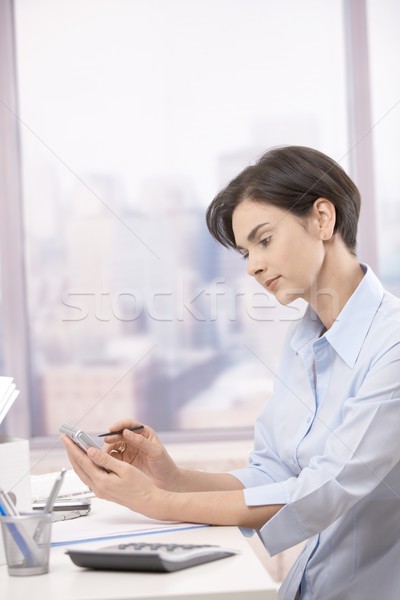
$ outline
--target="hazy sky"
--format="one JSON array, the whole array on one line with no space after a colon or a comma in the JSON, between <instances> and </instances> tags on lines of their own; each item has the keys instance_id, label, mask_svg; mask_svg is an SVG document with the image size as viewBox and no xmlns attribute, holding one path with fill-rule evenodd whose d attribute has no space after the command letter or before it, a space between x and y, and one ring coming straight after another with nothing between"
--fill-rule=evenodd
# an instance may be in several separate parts
<instances>
[{"instance_id":1,"label":"hazy sky","mask_svg":"<svg viewBox=\"0 0 400 600\"><path fill-rule=\"evenodd\" d=\"M19 0L17 4L18 48L22 117L32 130L73 170L83 174L93 171L117 174L134 197L148 178L162 177L194 182L196 193L202 205L207 204L218 186L218 162L221 157L245 151L259 151L272 145L287 143L314 145L339 159L347 152L345 104L345 85L341 1L296 0L88 0ZM26 132L24 144L35 160L54 162L48 150L41 151L38 139ZM59 176L69 178L70 174L58 164Z\"/></svg>"}]
</instances>

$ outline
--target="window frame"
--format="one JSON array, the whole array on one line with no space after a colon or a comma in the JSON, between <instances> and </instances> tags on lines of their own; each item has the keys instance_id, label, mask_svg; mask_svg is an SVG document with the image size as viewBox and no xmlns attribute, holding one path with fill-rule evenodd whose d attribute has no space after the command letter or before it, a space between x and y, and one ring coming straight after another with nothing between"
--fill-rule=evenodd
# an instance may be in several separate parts
<instances>
[{"instance_id":1,"label":"window frame","mask_svg":"<svg viewBox=\"0 0 400 600\"><path fill-rule=\"evenodd\" d=\"M26 286L22 210L22 191L21 158L19 131L20 126L16 72L16 57L14 25L14 0L1 0L0 5L0 98L0 135L5 151L0 154L0 209L2 217L0 221L0 254L1 298L3 325L3 349L4 363L3 368L4 374L13 377L20 392L19 398L1 428L17 436L30 437L31 425L31 408L29 400L30 378L31 369L29 347L29 338L26 299Z\"/></svg>"}]
</instances>

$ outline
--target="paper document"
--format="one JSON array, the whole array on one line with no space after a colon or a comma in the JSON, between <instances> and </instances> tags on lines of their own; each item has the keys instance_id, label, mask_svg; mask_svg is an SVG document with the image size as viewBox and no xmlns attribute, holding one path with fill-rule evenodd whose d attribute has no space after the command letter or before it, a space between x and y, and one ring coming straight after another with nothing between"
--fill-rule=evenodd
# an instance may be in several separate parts
<instances>
[{"instance_id":1,"label":"paper document","mask_svg":"<svg viewBox=\"0 0 400 600\"><path fill-rule=\"evenodd\" d=\"M11 407L19 394L19 390L16 389L16 386L13 382L13 378L11 377L0 376L0 425L8 413Z\"/></svg>"},{"instance_id":2,"label":"paper document","mask_svg":"<svg viewBox=\"0 0 400 600\"><path fill-rule=\"evenodd\" d=\"M198 525L187 523L160 521L148 518L127 508L117 504L95 498L92 502L92 510L88 515L77 519L52 523L52 546L70 545L77 543L94 542L146 534L152 534L191 528L208 527L208 525Z\"/></svg>"},{"instance_id":3,"label":"paper document","mask_svg":"<svg viewBox=\"0 0 400 600\"><path fill-rule=\"evenodd\" d=\"M55 481L59 474L59 470L55 472L31 476L31 482L32 498L33 502L40 500L46 500L48 497ZM94 496L90 489L83 483L72 469L69 469L65 475L59 498L63 498L73 496Z\"/></svg>"}]
</instances>

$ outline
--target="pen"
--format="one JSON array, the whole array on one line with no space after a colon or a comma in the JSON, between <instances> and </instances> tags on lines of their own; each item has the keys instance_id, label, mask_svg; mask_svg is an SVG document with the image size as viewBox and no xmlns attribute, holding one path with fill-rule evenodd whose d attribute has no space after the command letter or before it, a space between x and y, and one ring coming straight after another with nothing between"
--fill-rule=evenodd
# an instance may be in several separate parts
<instances>
[{"instance_id":1,"label":"pen","mask_svg":"<svg viewBox=\"0 0 400 600\"><path fill-rule=\"evenodd\" d=\"M54 483L44 508L43 511L44 514L49 514L53 511L54 504L58 495L64 478L67 470L63 467L60 472ZM38 542L43 532L44 528L46 524L44 521L40 521L37 526L33 536L33 539Z\"/></svg>"},{"instance_id":2,"label":"pen","mask_svg":"<svg viewBox=\"0 0 400 600\"><path fill-rule=\"evenodd\" d=\"M48 498L45 506L43 512L47 514L52 512L54 504L58 495L66 473L66 470L63 466L60 473L56 479L53 485L52 489Z\"/></svg>"},{"instance_id":3,"label":"pen","mask_svg":"<svg viewBox=\"0 0 400 600\"><path fill-rule=\"evenodd\" d=\"M30 546L29 534L25 539L20 529L24 529L22 522L18 526L14 523L6 523L10 533L24 558L25 564L32 567L38 565L38 560L35 553L35 547ZM6 517L13 516L11 517L20 516L14 505L9 498L7 493L0 487L0 515Z\"/></svg>"},{"instance_id":4,"label":"pen","mask_svg":"<svg viewBox=\"0 0 400 600\"><path fill-rule=\"evenodd\" d=\"M142 425L138 425L140 426L136 426L129 428L128 427L117 431L113 431L105 433L99 434L98 437L104 437L114 435L120 435L126 429L130 431L135 431L143 429L145 427Z\"/></svg>"},{"instance_id":5,"label":"pen","mask_svg":"<svg viewBox=\"0 0 400 600\"><path fill-rule=\"evenodd\" d=\"M11 500L9 496L5 491L4 489L0 487L0 499L1 505L4 511L5 511L3 516L19 516L19 513L14 504Z\"/></svg>"}]
</instances>

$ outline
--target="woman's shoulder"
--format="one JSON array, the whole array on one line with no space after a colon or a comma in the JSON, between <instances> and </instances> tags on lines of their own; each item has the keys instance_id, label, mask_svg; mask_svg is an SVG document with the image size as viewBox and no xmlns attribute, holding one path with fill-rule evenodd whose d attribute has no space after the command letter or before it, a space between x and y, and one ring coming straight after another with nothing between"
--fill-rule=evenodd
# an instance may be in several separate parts
<instances>
[{"instance_id":1,"label":"woman's shoulder","mask_svg":"<svg viewBox=\"0 0 400 600\"><path fill-rule=\"evenodd\" d=\"M372 322L371 326L368 333L368 337L376 348L387 349L397 347L400 353L400 299L390 292L384 291L381 303Z\"/></svg>"},{"instance_id":2,"label":"woman's shoulder","mask_svg":"<svg viewBox=\"0 0 400 600\"><path fill-rule=\"evenodd\" d=\"M381 305L379 309L379 313L382 318L383 319L387 320L395 326L396 325L400 326L400 298L385 289L384 291Z\"/></svg>"}]
</instances>

